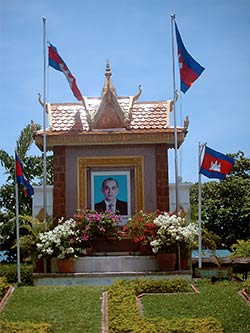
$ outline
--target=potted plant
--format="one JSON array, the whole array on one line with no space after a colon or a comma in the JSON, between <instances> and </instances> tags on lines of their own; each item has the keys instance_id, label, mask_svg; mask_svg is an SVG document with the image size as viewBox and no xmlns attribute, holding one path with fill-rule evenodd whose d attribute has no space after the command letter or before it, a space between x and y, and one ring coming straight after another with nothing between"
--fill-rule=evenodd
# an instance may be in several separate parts
<instances>
[{"instance_id":1,"label":"potted plant","mask_svg":"<svg viewBox=\"0 0 250 333\"><path fill-rule=\"evenodd\" d=\"M119 224L121 217L113 212L109 211L99 212L85 208L78 210L74 217L76 224L78 232L78 237L80 238L82 246L84 243L86 248L88 246L89 251L96 252L100 252L100 249L105 250L103 251L108 252L109 248L112 247L113 242L121 239L122 231Z\"/></svg>"},{"instance_id":2,"label":"potted plant","mask_svg":"<svg viewBox=\"0 0 250 333\"><path fill-rule=\"evenodd\" d=\"M77 258L81 251L81 239L77 227L77 223L75 220L71 219L64 221L64 219L60 219L58 224L53 229L39 234L39 239L36 245L38 253L38 258L47 258L45 259L57 258L58 270L60 270L60 264L65 263L65 261L70 262L70 265L73 266L73 260Z\"/></svg>"},{"instance_id":3,"label":"potted plant","mask_svg":"<svg viewBox=\"0 0 250 333\"><path fill-rule=\"evenodd\" d=\"M158 228L153 222L159 213L160 212L146 212L143 210L141 210L135 214L129 219L127 224L124 229L128 236L138 246L137 250L142 254L152 254L151 246L150 243L154 238L158 229Z\"/></svg>"},{"instance_id":4,"label":"potted plant","mask_svg":"<svg viewBox=\"0 0 250 333\"><path fill-rule=\"evenodd\" d=\"M180 248L190 249L194 244L197 238L198 234L198 229L196 225L191 223L190 224L186 224L185 218L184 218L164 212L155 218L153 223L158 227L158 229L154 238L150 243L153 253L157 254L157 259L159 260L164 258L166 264L168 260L167 257L171 257L172 266L164 269L169 270L173 270L175 266L176 260L176 252L178 253L178 257L179 269L181 260L180 253ZM162 268L160 262L159 264L160 268Z\"/></svg>"},{"instance_id":5,"label":"potted plant","mask_svg":"<svg viewBox=\"0 0 250 333\"><path fill-rule=\"evenodd\" d=\"M50 228L50 223L46 225L45 223L41 222L34 218L30 216L25 215L21 215L19 216L21 223L20 228L26 230L27 232L26 234L21 236L20 239L20 246L22 250L22 254L27 258L31 258L35 272L43 272L44 270L44 264L43 260L39 259L36 244L38 242L40 233L45 232L46 228Z\"/></svg>"}]
</instances>

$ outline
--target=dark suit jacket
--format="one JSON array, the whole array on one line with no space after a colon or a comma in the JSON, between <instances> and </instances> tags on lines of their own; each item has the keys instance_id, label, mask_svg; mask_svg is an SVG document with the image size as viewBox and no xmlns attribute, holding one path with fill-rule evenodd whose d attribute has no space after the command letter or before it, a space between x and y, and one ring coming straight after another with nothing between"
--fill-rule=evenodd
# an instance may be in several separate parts
<instances>
[{"instance_id":1,"label":"dark suit jacket","mask_svg":"<svg viewBox=\"0 0 250 333\"><path fill-rule=\"evenodd\" d=\"M116 210L118 214L123 215L127 215L128 213L127 202L123 201L117 199L116 204ZM106 207L105 200L104 200L100 202L95 204L95 210L98 211L105 211L106 209Z\"/></svg>"}]
</instances>

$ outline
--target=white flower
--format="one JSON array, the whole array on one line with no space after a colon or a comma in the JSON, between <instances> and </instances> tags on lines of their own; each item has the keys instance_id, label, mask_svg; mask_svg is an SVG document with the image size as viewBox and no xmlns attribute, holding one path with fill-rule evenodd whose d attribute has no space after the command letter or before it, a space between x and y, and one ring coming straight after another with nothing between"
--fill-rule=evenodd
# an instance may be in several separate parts
<instances>
[{"instance_id":1,"label":"white flower","mask_svg":"<svg viewBox=\"0 0 250 333\"><path fill-rule=\"evenodd\" d=\"M68 255L74 254L75 250L70 244L70 240L72 236L76 235L76 231L75 228L77 224L75 220L71 219L64 221L61 218L58 225L52 230L39 234L39 241L36 245L40 257L43 255L57 255L58 258L64 258Z\"/></svg>"},{"instance_id":2,"label":"white flower","mask_svg":"<svg viewBox=\"0 0 250 333\"><path fill-rule=\"evenodd\" d=\"M198 229L197 225L191 224L186 225L185 219L175 215L170 215L165 212L154 219L154 224L159 227L157 234L157 240L152 241L150 244L154 253L157 253L161 248L165 246L169 246L178 243L180 243L187 247L192 247L196 238L198 234Z\"/></svg>"}]
</instances>

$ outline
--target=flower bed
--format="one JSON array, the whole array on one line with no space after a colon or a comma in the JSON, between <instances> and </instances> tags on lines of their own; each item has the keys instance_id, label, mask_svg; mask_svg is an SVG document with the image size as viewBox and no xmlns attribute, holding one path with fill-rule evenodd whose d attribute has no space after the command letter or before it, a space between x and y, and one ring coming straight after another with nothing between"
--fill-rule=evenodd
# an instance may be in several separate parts
<instances>
[{"instance_id":1,"label":"flower bed","mask_svg":"<svg viewBox=\"0 0 250 333\"><path fill-rule=\"evenodd\" d=\"M40 323L22 322L21 322L0 321L0 329L1 333L48 333L52 333L52 325L47 323Z\"/></svg>"},{"instance_id":2,"label":"flower bed","mask_svg":"<svg viewBox=\"0 0 250 333\"><path fill-rule=\"evenodd\" d=\"M223 333L223 329L221 323L216 319L212 317L204 318L197 318L193 319L189 318L185 318L169 320L165 320L160 318L150 319L142 318L139 312L138 306L136 302L136 297L138 293L149 292L185 292L192 289L188 286L188 282L182 279L174 279L170 280L144 281L140 283L139 281L118 281L108 289L108 307L109 333L119 333L130 332L139 333L143 332L147 333L190 333Z\"/></svg>"}]
</instances>

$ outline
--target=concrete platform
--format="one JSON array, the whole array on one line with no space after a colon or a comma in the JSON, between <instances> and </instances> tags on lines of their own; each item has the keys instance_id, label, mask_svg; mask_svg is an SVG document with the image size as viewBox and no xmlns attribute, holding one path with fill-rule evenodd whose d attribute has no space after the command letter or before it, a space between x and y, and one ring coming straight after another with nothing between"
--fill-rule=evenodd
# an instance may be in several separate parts
<instances>
[{"instance_id":1,"label":"concrete platform","mask_svg":"<svg viewBox=\"0 0 250 333\"><path fill-rule=\"evenodd\" d=\"M118 272L98 273L33 273L33 280L34 286L78 286L82 285L101 286L107 286L111 285L116 280L128 280L144 278L157 279L168 279L172 278L179 277L192 280L192 271L186 270L185 271L149 272L124 272L116 273Z\"/></svg>"},{"instance_id":2,"label":"concrete platform","mask_svg":"<svg viewBox=\"0 0 250 333\"><path fill-rule=\"evenodd\" d=\"M104 286L111 285L116 279L125 279L129 280L133 279L144 278L158 279L167 278L179 277L191 279L192 277L192 270L170 271L160 271L156 259L155 261L155 256L129 255L122 255L118 254L106 255L101 254L93 256L89 256L78 258L74 263L74 273L59 273L57 269L57 264L56 260L51 262L51 273L33 273L34 286L45 285L93 285Z\"/></svg>"}]
</instances>

